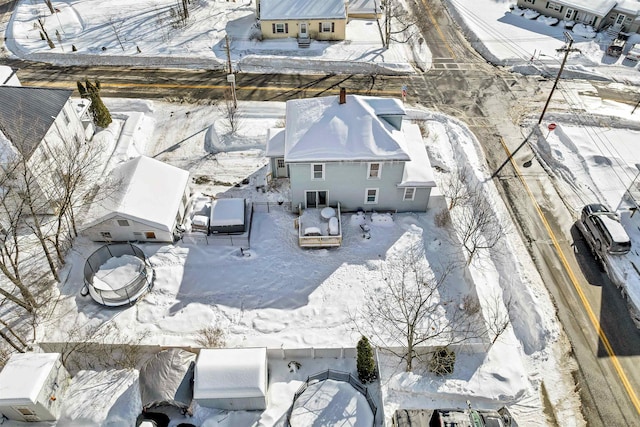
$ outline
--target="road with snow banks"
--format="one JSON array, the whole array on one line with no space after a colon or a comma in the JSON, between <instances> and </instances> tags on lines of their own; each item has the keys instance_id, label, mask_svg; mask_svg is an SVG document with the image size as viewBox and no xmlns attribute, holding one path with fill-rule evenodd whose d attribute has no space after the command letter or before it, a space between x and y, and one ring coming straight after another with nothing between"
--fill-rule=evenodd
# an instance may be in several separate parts
<instances>
[{"instance_id":1,"label":"road with snow banks","mask_svg":"<svg viewBox=\"0 0 640 427\"><path fill-rule=\"evenodd\" d=\"M527 143L553 82L542 78L513 75L491 66L470 47L439 0L416 0L413 6L424 36L433 53L433 68L421 75L406 76L237 74L237 95L240 100L284 101L290 99L337 94L340 87L345 87L350 93L400 97L402 85L407 86L408 101L456 117L470 127L483 146L493 177L554 300L579 368L573 372L582 399L584 416L590 426L636 426L640 417L640 334L630 319L624 301L615 287L597 266L573 226L574 213L568 211L548 175L536 160ZM223 99L229 87L225 73L207 70L153 69L118 67L58 67L14 60L2 59L1 63L20 68L19 77L25 86L40 86L76 89L76 82L85 78L101 80L103 96L213 103ZM545 396L547 420L558 425L573 424L557 417L550 397ZM601 97L613 96L632 105L637 101L621 92L612 94L602 90ZM549 112L566 108L557 95L551 103ZM571 369L560 365L557 369Z\"/></svg>"}]
</instances>

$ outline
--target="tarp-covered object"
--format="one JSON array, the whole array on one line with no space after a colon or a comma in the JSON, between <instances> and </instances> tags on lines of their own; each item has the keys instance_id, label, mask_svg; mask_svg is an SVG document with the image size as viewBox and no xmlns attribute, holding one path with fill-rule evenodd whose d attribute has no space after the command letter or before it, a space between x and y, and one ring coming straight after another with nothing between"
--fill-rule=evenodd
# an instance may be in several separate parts
<instances>
[{"instance_id":1,"label":"tarp-covered object","mask_svg":"<svg viewBox=\"0 0 640 427\"><path fill-rule=\"evenodd\" d=\"M141 398L144 411L163 406L173 406L185 411L189 410L193 397L193 377L196 354L180 349L168 349L158 353L144 365L140 371L140 384Z\"/></svg>"}]
</instances>

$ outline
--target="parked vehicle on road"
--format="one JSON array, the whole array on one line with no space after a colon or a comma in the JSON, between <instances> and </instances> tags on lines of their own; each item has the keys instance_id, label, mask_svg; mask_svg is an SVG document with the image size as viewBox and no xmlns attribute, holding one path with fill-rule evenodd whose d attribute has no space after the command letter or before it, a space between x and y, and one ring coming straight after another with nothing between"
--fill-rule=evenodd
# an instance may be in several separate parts
<instances>
[{"instance_id":1,"label":"parked vehicle on road","mask_svg":"<svg viewBox=\"0 0 640 427\"><path fill-rule=\"evenodd\" d=\"M581 218L576 222L577 227L581 232L594 255L601 259L607 254L616 255L622 255L628 253L631 248L631 242L629 237L621 223L617 214L611 211L605 206L601 204L589 204L582 209Z\"/></svg>"},{"instance_id":2,"label":"parked vehicle on road","mask_svg":"<svg viewBox=\"0 0 640 427\"><path fill-rule=\"evenodd\" d=\"M626 55L625 58L632 61L637 62L640 60L640 45L638 44L634 44Z\"/></svg>"},{"instance_id":3,"label":"parked vehicle on road","mask_svg":"<svg viewBox=\"0 0 640 427\"><path fill-rule=\"evenodd\" d=\"M619 57L622 53L624 49L628 36L621 34L619 34L611 43L607 48L607 55L615 57Z\"/></svg>"}]
</instances>

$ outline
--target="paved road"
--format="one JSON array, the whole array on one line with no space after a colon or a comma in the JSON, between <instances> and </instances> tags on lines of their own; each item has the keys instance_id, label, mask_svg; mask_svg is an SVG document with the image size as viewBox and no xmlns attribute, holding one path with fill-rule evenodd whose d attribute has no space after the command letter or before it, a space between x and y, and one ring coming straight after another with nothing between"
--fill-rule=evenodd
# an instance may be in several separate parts
<instances>
[{"instance_id":1,"label":"paved road","mask_svg":"<svg viewBox=\"0 0 640 427\"><path fill-rule=\"evenodd\" d=\"M423 74L405 77L364 76L360 75L302 76L267 74L256 75L242 74L237 76L238 99L281 101L289 99L338 93L338 87L346 87L351 93L398 96L402 85L409 86L409 100L456 117L468 124L483 145L490 166L496 173L495 182L500 190L557 305L559 316L567 332L580 367L575 375L583 401L584 413L590 426L624 426L638 425L640 406L629 397L640 392L640 335L631 322L620 294L593 262L579 237L571 227L571 213L562 208L562 203L546 173L535 161L526 171L521 165L533 155L527 145L522 143L529 130L519 126L522 119L541 109L552 83L540 78L515 76L491 66L472 50L438 0L417 0L416 7L423 8L421 28L434 56L434 68ZM150 69L101 67L57 67L4 59L0 62L20 68L19 76L24 85L76 88L76 81L88 77L102 81L104 96L212 102L223 98L228 88L225 73L203 70ZM623 91L612 92L600 85L601 96L614 96L632 104L637 101ZM561 106L552 101L550 111ZM549 407L548 416L553 418L553 410ZM515 153L510 162L507 152Z\"/></svg>"},{"instance_id":2,"label":"paved road","mask_svg":"<svg viewBox=\"0 0 640 427\"><path fill-rule=\"evenodd\" d=\"M436 46L442 62L446 64L447 44L451 47L449 59L461 64L460 69L473 71L455 71L455 66L447 65L446 72L436 69L424 74L426 91L420 90L420 99L424 105L453 115L468 123L483 145L490 167L497 172L495 181L502 193L538 268L557 305L558 313L571 342L579 367L575 374L583 404L583 412L590 426L627 426L640 425L640 408L637 398L640 392L640 334L631 321L624 301L615 287L597 267L572 225L573 220L553 186L553 182L536 162L527 170L521 165L533 155L526 144L519 149L529 130L520 127L521 119L541 110L552 84L537 78L519 78L478 62L478 53L461 48L469 46L443 11L440 0L417 0L431 8L430 20L424 22L423 33L429 46ZM634 94L608 90L599 84L600 94L632 104ZM505 163L507 151L515 153L514 161ZM556 102L562 97L558 93L549 110L560 107ZM502 115L495 114L500 104L504 106Z\"/></svg>"}]
</instances>

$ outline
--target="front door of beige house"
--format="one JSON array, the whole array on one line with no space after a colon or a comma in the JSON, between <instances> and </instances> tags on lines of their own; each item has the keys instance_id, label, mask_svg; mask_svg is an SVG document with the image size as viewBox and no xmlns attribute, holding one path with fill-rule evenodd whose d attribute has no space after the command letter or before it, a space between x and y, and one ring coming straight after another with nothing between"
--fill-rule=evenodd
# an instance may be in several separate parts
<instances>
[{"instance_id":1,"label":"front door of beige house","mask_svg":"<svg viewBox=\"0 0 640 427\"><path fill-rule=\"evenodd\" d=\"M299 24L299 37L302 38L307 38L308 36L308 31L307 24L306 22L302 22L300 23Z\"/></svg>"},{"instance_id":2,"label":"front door of beige house","mask_svg":"<svg viewBox=\"0 0 640 427\"><path fill-rule=\"evenodd\" d=\"M616 18L615 22L613 26L616 30L621 30L622 28L622 26L626 17L626 15L622 14L618 14Z\"/></svg>"},{"instance_id":3,"label":"front door of beige house","mask_svg":"<svg viewBox=\"0 0 640 427\"><path fill-rule=\"evenodd\" d=\"M306 204L306 208L322 208L328 205L328 191L305 191Z\"/></svg>"}]
</instances>

